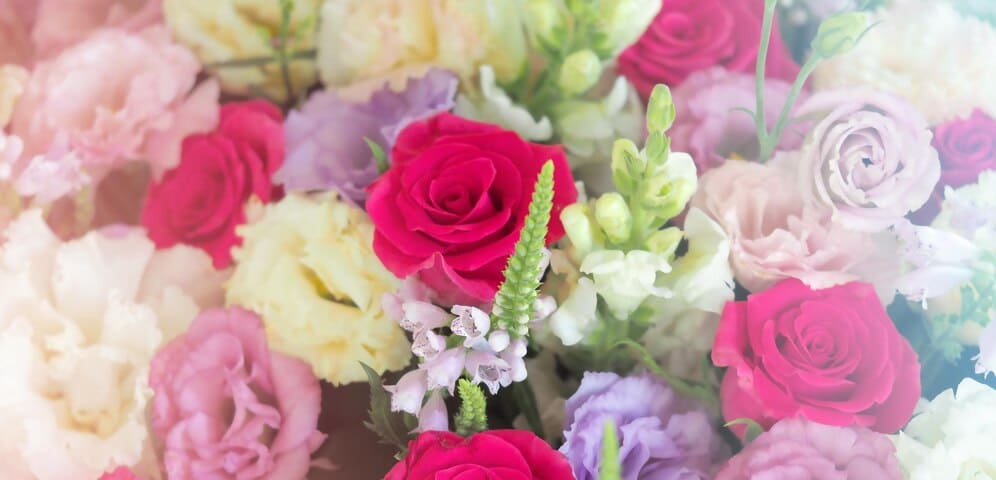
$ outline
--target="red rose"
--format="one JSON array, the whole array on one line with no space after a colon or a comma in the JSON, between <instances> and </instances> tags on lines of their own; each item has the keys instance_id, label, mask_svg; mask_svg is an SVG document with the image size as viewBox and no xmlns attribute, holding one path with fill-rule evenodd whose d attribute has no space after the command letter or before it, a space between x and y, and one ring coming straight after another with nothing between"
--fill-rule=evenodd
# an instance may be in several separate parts
<instances>
[{"instance_id":1,"label":"red rose","mask_svg":"<svg viewBox=\"0 0 996 480\"><path fill-rule=\"evenodd\" d=\"M618 61L618 70L631 82L644 98L648 98L655 84L662 83L674 88L693 72L720 65L731 71L754 73L764 9L764 0L664 0L660 12L638 41L623 52ZM799 69L780 37L776 23L773 27L767 60L766 76L793 81Z\"/></svg>"},{"instance_id":2,"label":"red rose","mask_svg":"<svg viewBox=\"0 0 996 480\"><path fill-rule=\"evenodd\" d=\"M851 283L820 290L812 290L796 278L782 281L762 293L750 295L745 302L730 302L724 307L711 358L716 365L728 367L721 388L723 413L726 419L749 418L768 428L780 419L798 417L829 425L866 427L879 432L894 433L908 421L920 396L920 368L915 352L905 338L901 336L880 302L872 286L862 283Z\"/></svg>"},{"instance_id":3,"label":"red rose","mask_svg":"<svg viewBox=\"0 0 996 480\"><path fill-rule=\"evenodd\" d=\"M558 211L576 200L577 194L565 155L559 146L546 146L526 142L510 131L445 113L409 125L398 137L391 154L393 166L370 187L366 207L375 226L373 249L386 267L400 278L419 273L420 279L453 302L491 301L503 277L503 271L517 241L540 169L547 160L553 159L555 172L553 208L547 242L551 243L564 235Z\"/></svg>"},{"instance_id":4,"label":"red rose","mask_svg":"<svg viewBox=\"0 0 996 480\"><path fill-rule=\"evenodd\" d=\"M493 479L510 480L574 480L570 465L564 457L531 432L518 430L494 430L479 433L465 439L451 432L424 432L410 443L407 456L392 468L384 480L489 480Z\"/></svg>"},{"instance_id":5,"label":"red rose","mask_svg":"<svg viewBox=\"0 0 996 480\"><path fill-rule=\"evenodd\" d=\"M177 167L165 173L161 181L150 186L141 219L150 237L160 249L182 243L201 248L212 257L215 267L223 268L231 264L231 248L241 243L234 230L245 222L244 205L252 195L264 202L278 199L283 192L271 182L273 174L282 164L285 152L281 111L264 100L225 104L221 109L219 124L213 132L193 135L184 139L180 163Z\"/></svg>"},{"instance_id":6,"label":"red rose","mask_svg":"<svg viewBox=\"0 0 996 480\"><path fill-rule=\"evenodd\" d=\"M920 224L929 224L940 211L945 187L950 186L955 188L976 182L981 172L988 170L996 170L996 120L979 110L975 110L970 117L956 119L935 127L934 131L933 146L938 152L942 167L941 177L929 202L912 216L914 221Z\"/></svg>"}]
</instances>

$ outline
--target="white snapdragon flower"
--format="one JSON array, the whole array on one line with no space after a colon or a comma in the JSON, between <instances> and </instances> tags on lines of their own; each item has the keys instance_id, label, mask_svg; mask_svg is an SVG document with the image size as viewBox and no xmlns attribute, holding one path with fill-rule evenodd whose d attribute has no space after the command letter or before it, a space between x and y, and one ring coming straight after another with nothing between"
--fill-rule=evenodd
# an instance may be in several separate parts
<instances>
[{"instance_id":1,"label":"white snapdragon flower","mask_svg":"<svg viewBox=\"0 0 996 480\"><path fill-rule=\"evenodd\" d=\"M480 96L476 98L462 93L457 97L454 112L458 115L484 122L497 124L514 131L527 140L534 141L544 141L550 139L553 134L553 128L549 119L545 116L536 121L531 113L522 106L514 103L508 95L496 82L495 72L491 66L485 65L479 69L479 77Z\"/></svg>"},{"instance_id":2,"label":"white snapdragon flower","mask_svg":"<svg viewBox=\"0 0 996 480\"><path fill-rule=\"evenodd\" d=\"M616 250L599 250L586 255L580 267L580 271L592 276L596 290L602 297L615 317L622 320L627 319L631 313L637 309L650 296L670 298L672 294L670 289L655 285L658 273L666 273L671 271L667 256L641 250L634 250L627 252Z\"/></svg>"}]
</instances>

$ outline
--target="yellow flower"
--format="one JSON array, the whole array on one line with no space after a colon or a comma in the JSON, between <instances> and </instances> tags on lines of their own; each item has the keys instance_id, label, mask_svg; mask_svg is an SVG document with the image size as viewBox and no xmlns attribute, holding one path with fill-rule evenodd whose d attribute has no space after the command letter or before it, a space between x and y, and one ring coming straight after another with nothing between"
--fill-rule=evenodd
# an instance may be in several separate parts
<instances>
[{"instance_id":1,"label":"yellow flower","mask_svg":"<svg viewBox=\"0 0 996 480\"><path fill-rule=\"evenodd\" d=\"M327 0L322 7L318 46L318 64L322 80L329 85L343 86L374 79L382 85L385 80L394 85L407 75L417 74L430 66L438 66L454 71L464 79L475 75L481 65L492 65L500 82L512 81L523 72L527 58L524 25L516 1L443 0Z\"/></svg>"},{"instance_id":2,"label":"yellow flower","mask_svg":"<svg viewBox=\"0 0 996 480\"><path fill-rule=\"evenodd\" d=\"M278 39L281 20L280 2L276 0L164 0L163 6L165 18L177 40L192 50L213 74L217 75L225 91L238 95L263 94L280 103L288 99L279 61L274 61L262 64L243 66L211 66L218 63L257 58L274 58L275 46L269 39ZM318 11L322 0L295 0L289 24L287 52L292 53L313 49ZM316 70L313 59L295 58L288 63L291 89L295 96L316 82Z\"/></svg>"},{"instance_id":3,"label":"yellow flower","mask_svg":"<svg viewBox=\"0 0 996 480\"><path fill-rule=\"evenodd\" d=\"M373 227L363 210L340 201L333 195L314 197L290 195L278 203L269 205L255 216L258 220L239 229L245 244L234 252L237 265L227 287L227 303L253 309L263 318L270 344L275 350L301 358L311 364L316 374L334 384L344 384L366 379L359 362L364 362L378 371L401 369L410 361L409 345L401 328L384 314L381 307L381 296L396 289L400 282L382 266L372 250Z\"/></svg>"}]
</instances>

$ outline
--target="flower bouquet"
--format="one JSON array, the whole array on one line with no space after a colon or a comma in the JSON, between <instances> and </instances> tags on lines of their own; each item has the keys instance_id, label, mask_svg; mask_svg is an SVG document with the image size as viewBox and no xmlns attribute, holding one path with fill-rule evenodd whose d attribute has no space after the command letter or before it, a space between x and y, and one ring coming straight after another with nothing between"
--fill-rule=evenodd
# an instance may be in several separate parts
<instances>
[{"instance_id":1,"label":"flower bouquet","mask_svg":"<svg viewBox=\"0 0 996 480\"><path fill-rule=\"evenodd\" d=\"M356 480L972 479L996 478L996 176L996 8L987 0L0 0L0 480Z\"/></svg>"}]
</instances>

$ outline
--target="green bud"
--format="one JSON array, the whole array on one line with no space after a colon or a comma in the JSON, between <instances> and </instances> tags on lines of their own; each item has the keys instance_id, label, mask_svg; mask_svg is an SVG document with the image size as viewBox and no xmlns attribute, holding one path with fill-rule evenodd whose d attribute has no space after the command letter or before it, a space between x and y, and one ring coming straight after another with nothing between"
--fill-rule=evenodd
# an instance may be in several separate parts
<instances>
[{"instance_id":1,"label":"green bud","mask_svg":"<svg viewBox=\"0 0 996 480\"><path fill-rule=\"evenodd\" d=\"M608 239L612 242L618 244L624 243L629 239L632 228L633 220L630 210L625 200L620 193L613 192L602 195L595 203L595 217L597 222Z\"/></svg>"},{"instance_id":2,"label":"green bud","mask_svg":"<svg viewBox=\"0 0 996 480\"><path fill-rule=\"evenodd\" d=\"M861 38L867 31L869 27L869 14L861 11L855 11L830 17L822 22L811 45L814 53L822 57L827 58L845 53L853 49Z\"/></svg>"},{"instance_id":3,"label":"green bud","mask_svg":"<svg viewBox=\"0 0 996 480\"><path fill-rule=\"evenodd\" d=\"M670 178L666 175L658 175L648 180L642 196L643 205L651 211L657 218L668 219L672 218L682 211L696 190L696 182L685 179Z\"/></svg>"},{"instance_id":4,"label":"green bud","mask_svg":"<svg viewBox=\"0 0 996 480\"><path fill-rule=\"evenodd\" d=\"M561 42L558 33L563 29L563 18L556 0L526 0L524 6L524 17L528 30L534 41L544 42L551 46L558 46Z\"/></svg>"},{"instance_id":5,"label":"green bud","mask_svg":"<svg viewBox=\"0 0 996 480\"><path fill-rule=\"evenodd\" d=\"M568 238L573 247L578 258L583 258L597 246L601 245L600 235L594 225L588 204L584 203L574 203L566 207L561 211L560 218Z\"/></svg>"},{"instance_id":6,"label":"green bud","mask_svg":"<svg viewBox=\"0 0 996 480\"><path fill-rule=\"evenodd\" d=\"M671 127L674 121L676 114L675 108L669 87L663 84L658 84L653 89L648 103L648 107L646 116L648 131L652 133L657 132L665 132Z\"/></svg>"},{"instance_id":7,"label":"green bud","mask_svg":"<svg viewBox=\"0 0 996 480\"><path fill-rule=\"evenodd\" d=\"M619 192L625 195L629 195L633 193L637 183L643 176L646 169L646 160L631 140L622 138L615 141L613 145L611 165L613 180Z\"/></svg>"},{"instance_id":8,"label":"green bud","mask_svg":"<svg viewBox=\"0 0 996 480\"><path fill-rule=\"evenodd\" d=\"M602 65L597 55L589 49L583 49L570 54L564 61L559 74L558 85L565 95L572 96L585 92L597 83L602 73Z\"/></svg>"},{"instance_id":9,"label":"green bud","mask_svg":"<svg viewBox=\"0 0 996 480\"><path fill-rule=\"evenodd\" d=\"M468 436L483 431L487 429L487 417L486 413L487 405L486 398L482 390L478 386L473 384L465 378L461 378L457 385L458 394L461 400L460 408L454 419L455 421L457 433L463 436Z\"/></svg>"},{"instance_id":10,"label":"green bud","mask_svg":"<svg viewBox=\"0 0 996 480\"><path fill-rule=\"evenodd\" d=\"M649 166L647 170L652 172L657 170L661 166L667 163L670 152L670 139L662 132L653 132L648 135L644 151Z\"/></svg>"},{"instance_id":11,"label":"green bud","mask_svg":"<svg viewBox=\"0 0 996 480\"><path fill-rule=\"evenodd\" d=\"M625 47L635 42L651 23L663 5L660 0L614 0L595 2L577 2L596 6L587 8L593 18L589 20L595 25L597 34L593 40L593 47L604 57L613 57Z\"/></svg>"},{"instance_id":12,"label":"green bud","mask_svg":"<svg viewBox=\"0 0 996 480\"><path fill-rule=\"evenodd\" d=\"M668 257L670 262L683 237L683 232L678 228L672 226L667 229L656 231L647 238L645 242L645 246L648 251L660 255Z\"/></svg>"}]
</instances>

